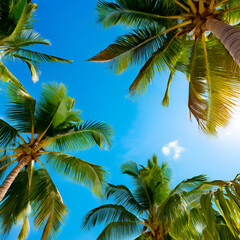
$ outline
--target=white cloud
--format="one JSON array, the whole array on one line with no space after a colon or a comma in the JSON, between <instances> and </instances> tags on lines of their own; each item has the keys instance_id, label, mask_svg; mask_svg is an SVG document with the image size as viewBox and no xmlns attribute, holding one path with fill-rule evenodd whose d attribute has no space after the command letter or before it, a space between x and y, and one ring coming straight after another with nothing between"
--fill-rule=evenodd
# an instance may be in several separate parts
<instances>
[{"instance_id":1,"label":"white cloud","mask_svg":"<svg viewBox=\"0 0 240 240\"><path fill-rule=\"evenodd\" d=\"M166 145L162 147L162 152L165 156L169 156L172 152L173 154L173 159L177 159L181 156L180 155L185 149L179 145L178 140L177 140L170 142Z\"/></svg>"}]
</instances>

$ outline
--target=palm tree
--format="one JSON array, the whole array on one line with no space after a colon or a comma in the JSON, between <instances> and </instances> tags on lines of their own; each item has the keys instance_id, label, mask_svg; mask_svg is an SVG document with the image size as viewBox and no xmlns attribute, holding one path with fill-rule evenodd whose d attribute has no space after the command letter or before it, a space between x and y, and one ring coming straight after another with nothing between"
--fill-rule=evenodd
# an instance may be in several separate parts
<instances>
[{"instance_id":1,"label":"palm tree","mask_svg":"<svg viewBox=\"0 0 240 240\"><path fill-rule=\"evenodd\" d=\"M115 204L106 204L92 210L86 215L82 226L90 228L99 224L107 225L97 239L111 240L118 239L133 239L134 235L136 240L157 240L176 239L180 240L187 239L200 239L200 234L196 229L195 223L193 219L199 219L196 213L196 208L192 208L188 207L188 203L194 199L193 196L198 196L198 192L190 193L198 186L199 186L208 179L203 174L183 181L171 190L169 184L170 179L169 174L169 170L167 163L163 162L160 167L158 164L157 156L153 156L148 162L146 167L142 166L138 167L137 163L132 161L122 164L122 172L130 176L133 180L134 188L132 192L126 185L116 185L108 184L105 194L107 199L113 197Z\"/></svg>"},{"instance_id":2,"label":"palm tree","mask_svg":"<svg viewBox=\"0 0 240 240\"><path fill-rule=\"evenodd\" d=\"M177 71L183 72L187 77L189 84L189 98L188 105L190 112L196 119L201 129L206 133L217 134L217 127L225 127L228 122L240 96L240 71L238 65L240 61L239 47L240 43L240 32L238 22L240 18L240 0L116 0L116 2L99 1L97 5L98 20L107 28L118 24L136 29L128 34L121 36L112 44L89 60L95 62L109 62L109 66L119 73L134 65L143 65L139 73L129 88L129 95L142 94L153 80L156 72L169 71L169 77L166 92L162 104L167 107L169 101L169 87Z\"/></svg>"},{"instance_id":3,"label":"palm tree","mask_svg":"<svg viewBox=\"0 0 240 240\"><path fill-rule=\"evenodd\" d=\"M50 166L57 172L77 183L81 183L92 188L93 192L97 194L101 194L101 188L106 172L99 166L85 161L65 152L84 150L96 145L102 148L106 148L110 147L113 135L113 129L107 124L102 122L90 121L83 123L79 110L73 109L75 100L67 96L67 91L64 85L55 83L51 84L44 84L40 99L37 103L35 99L31 97L24 88L20 89L10 82L7 87L8 91L9 103L7 106L7 116L10 122L0 119L0 142L2 155L0 159L0 178L9 169L8 174L2 182L0 186L0 221L2 234L8 234L12 227L21 220L24 222L18 239L25 239L29 228L28 218L31 216L30 211L30 206L32 207L35 227L43 227L46 223L41 240L50 236L54 238L62 224L67 212L61 197L48 172L45 167L46 163ZM11 170L14 163L18 163Z\"/></svg>"},{"instance_id":4,"label":"palm tree","mask_svg":"<svg viewBox=\"0 0 240 240\"><path fill-rule=\"evenodd\" d=\"M45 45L51 45L50 41L43 38L38 33L33 30L34 26L33 24L34 20L32 19L38 6L30 1L24 0L5 0L0 2L0 76L1 80L7 81L11 80L14 84L20 84L16 78L8 69L5 65L3 61L14 60L19 60L27 64L32 76L32 79L35 83L39 78L39 62L64 62L69 63L71 61L60 58L42 53L26 49L26 47L31 46L38 44Z\"/></svg>"},{"instance_id":5,"label":"palm tree","mask_svg":"<svg viewBox=\"0 0 240 240\"><path fill-rule=\"evenodd\" d=\"M209 182L204 182L198 187L194 190L198 192L200 198L195 198L196 205L196 209L198 209L198 218L203 219L199 222L203 223L200 228L202 229L202 240L214 240L235 239L240 240L240 224L239 226L240 218L240 178L239 173L233 180L229 181L217 180Z\"/></svg>"}]
</instances>

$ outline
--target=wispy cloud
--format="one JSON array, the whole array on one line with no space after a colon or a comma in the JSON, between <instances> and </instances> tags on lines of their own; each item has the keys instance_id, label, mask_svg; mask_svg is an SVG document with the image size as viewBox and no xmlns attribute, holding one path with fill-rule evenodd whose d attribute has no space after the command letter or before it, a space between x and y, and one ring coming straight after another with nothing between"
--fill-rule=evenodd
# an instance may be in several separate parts
<instances>
[{"instance_id":1,"label":"wispy cloud","mask_svg":"<svg viewBox=\"0 0 240 240\"><path fill-rule=\"evenodd\" d=\"M173 154L173 159L177 159L179 158L181 153L185 150L184 148L180 146L178 140L176 140L171 142L170 142L166 145L162 147L162 152L165 156L169 156L172 152Z\"/></svg>"}]
</instances>

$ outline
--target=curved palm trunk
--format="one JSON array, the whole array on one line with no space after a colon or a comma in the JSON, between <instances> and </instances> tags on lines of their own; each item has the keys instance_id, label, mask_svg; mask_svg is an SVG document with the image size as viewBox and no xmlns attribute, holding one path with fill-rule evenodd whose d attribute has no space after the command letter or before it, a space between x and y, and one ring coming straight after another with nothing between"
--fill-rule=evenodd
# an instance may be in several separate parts
<instances>
[{"instance_id":1,"label":"curved palm trunk","mask_svg":"<svg viewBox=\"0 0 240 240\"><path fill-rule=\"evenodd\" d=\"M8 175L1 185L0 188L0 202L2 201L5 195L13 182L19 173L24 167L24 166L28 164L31 159L31 157L30 156L26 156L22 158L18 163L12 170Z\"/></svg>"},{"instance_id":2,"label":"curved palm trunk","mask_svg":"<svg viewBox=\"0 0 240 240\"><path fill-rule=\"evenodd\" d=\"M221 41L225 47L229 52L235 61L239 66L240 62L240 30L230 25L223 23L223 22L216 19L209 19L208 21L207 19L206 25L207 29L213 33L217 38L221 40Z\"/></svg>"}]
</instances>

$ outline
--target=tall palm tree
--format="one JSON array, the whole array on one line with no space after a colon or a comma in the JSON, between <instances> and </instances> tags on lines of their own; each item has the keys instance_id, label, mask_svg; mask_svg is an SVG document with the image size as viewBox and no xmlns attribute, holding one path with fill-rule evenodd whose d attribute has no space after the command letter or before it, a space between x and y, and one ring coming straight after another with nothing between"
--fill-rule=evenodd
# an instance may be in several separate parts
<instances>
[{"instance_id":1,"label":"tall palm tree","mask_svg":"<svg viewBox=\"0 0 240 240\"><path fill-rule=\"evenodd\" d=\"M26 49L26 47L32 46L37 44L46 45L51 45L50 41L43 38L38 33L34 31L33 17L38 6L30 1L24 0L5 0L0 2L0 76L1 80L7 81L11 80L14 84L20 84L16 78L8 69L3 62L10 60L18 60L22 61L27 64L32 76L32 79L35 83L39 78L39 62L64 62L69 63L71 61L60 58L42 53Z\"/></svg>"},{"instance_id":2,"label":"tall palm tree","mask_svg":"<svg viewBox=\"0 0 240 240\"><path fill-rule=\"evenodd\" d=\"M133 192L124 185L115 185L109 184L106 188L105 194L107 198L113 197L115 204L106 204L92 210L86 215L82 226L90 228L98 224L105 224L106 226L97 239L111 240L118 239L155 240L178 239L200 239L200 234L196 229L192 215L196 217L196 212L195 208L189 208L188 204L192 197L191 192L198 186L200 187L203 182L207 180L203 174L183 181L172 190L169 185L170 178L167 163L163 162L159 167L157 157L153 156L148 162L147 167L141 166L139 168L136 162L128 162L122 165L122 172L129 175L133 180ZM193 195L198 196L197 190Z\"/></svg>"},{"instance_id":3,"label":"tall palm tree","mask_svg":"<svg viewBox=\"0 0 240 240\"><path fill-rule=\"evenodd\" d=\"M217 127L225 127L228 122L240 96L240 71L238 65L240 61L240 32L238 23L240 18L240 0L116 0L112 2L99 0L97 5L98 19L106 28L119 24L130 28L135 27L134 31L120 37L112 44L89 60L96 62L109 62L109 66L119 73L134 65L143 65L139 73L129 88L130 95L143 93L154 78L156 72L160 73L168 69L169 75L166 92L162 102L166 107L169 102L169 87L177 71L184 72L189 82L189 99L188 104L190 112L196 119L201 129L206 133L217 134Z\"/></svg>"},{"instance_id":4,"label":"tall palm tree","mask_svg":"<svg viewBox=\"0 0 240 240\"><path fill-rule=\"evenodd\" d=\"M0 222L2 234L8 234L12 227L21 220L24 222L18 239L25 239L29 228L28 218L31 216L30 211L30 206L32 207L35 227L43 227L45 223L42 239L47 239L49 236L54 237L63 223L64 218L66 215L66 208L58 191L45 167L47 163L52 169L77 183L81 183L92 188L93 192L97 194L101 194L101 188L106 172L99 166L85 161L79 158L66 153L75 151L84 150L96 145L102 148L106 148L110 147L113 135L113 129L107 124L102 122L90 121L83 123L79 109L73 109L75 100L67 96L67 91L64 85L55 83L51 84L44 84L40 99L37 103L35 99L30 96L24 88L20 89L13 84L9 83L7 94L9 98L9 103L7 106L7 116L10 122L0 119L0 143L2 155L0 159L0 178L7 174L0 186Z\"/></svg>"}]
</instances>

